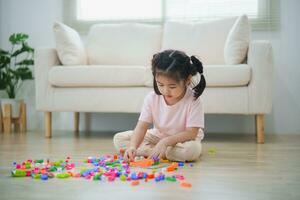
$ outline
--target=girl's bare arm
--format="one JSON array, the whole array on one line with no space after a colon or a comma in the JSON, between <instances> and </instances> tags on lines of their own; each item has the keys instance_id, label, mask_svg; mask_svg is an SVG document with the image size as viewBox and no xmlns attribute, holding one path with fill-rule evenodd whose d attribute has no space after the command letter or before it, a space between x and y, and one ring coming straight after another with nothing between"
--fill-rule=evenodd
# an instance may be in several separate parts
<instances>
[{"instance_id":1,"label":"girl's bare arm","mask_svg":"<svg viewBox=\"0 0 300 200\"><path fill-rule=\"evenodd\" d=\"M130 141L130 143L129 147L132 148L137 149L142 142L144 138L150 124L146 122L142 121L138 121L138 122L134 130L132 137Z\"/></svg>"},{"instance_id":2,"label":"girl's bare arm","mask_svg":"<svg viewBox=\"0 0 300 200\"><path fill-rule=\"evenodd\" d=\"M196 138L199 132L200 131L198 130L203 131L201 128L195 127L190 127L192 128L187 128L186 130L175 135L170 136L163 139L166 146L173 146L177 144L177 143L181 143L186 141L193 140Z\"/></svg>"}]
</instances>

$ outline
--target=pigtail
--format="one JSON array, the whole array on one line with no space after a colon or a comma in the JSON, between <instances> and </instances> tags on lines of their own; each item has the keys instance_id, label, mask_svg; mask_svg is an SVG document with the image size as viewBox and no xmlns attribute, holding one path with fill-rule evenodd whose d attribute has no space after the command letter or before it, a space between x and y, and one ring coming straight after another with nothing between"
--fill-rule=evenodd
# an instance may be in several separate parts
<instances>
[{"instance_id":1,"label":"pigtail","mask_svg":"<svg viewBox=\"0 0 300 200\"><path fill-rule=\"evenodd\" d=\"M155 54L154 54L152 59L151 62L152 69L153 79L153 87L156 94L161 95L160 91L159 90L157 85L155 76L157 72L157 66L161 66L162 64L161 59L162 61L161 54L157 53Z\"/></svg>"},{"instance_id":2,"label":"pigtail","mask_svg":"<svg viewBox=\"0 0 300 200\"><path fill-rule=\"evenodd\" d=\"M191 70L193 71L195 70L196 71L200 74L200 82L193 88L194 92L194 97L197 99L203 92L206 86L206 82L205 78L203 74L203 66L200 60L198 60L195 56L191 56L192 66L192 67L194 70Z\"/></svg>"}]
</instances>

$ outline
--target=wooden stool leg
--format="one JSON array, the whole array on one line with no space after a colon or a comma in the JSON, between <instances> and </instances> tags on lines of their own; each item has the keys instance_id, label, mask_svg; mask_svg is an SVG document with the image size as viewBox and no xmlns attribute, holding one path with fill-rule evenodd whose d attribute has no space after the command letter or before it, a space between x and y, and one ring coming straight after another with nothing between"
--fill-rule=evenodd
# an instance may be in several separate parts
<instances>
[{"instance_id":1,"label":"wooden stool leg","mask_svg":"<svg viewBox=\"0 0 300 200\"><path fill-rule=\"evenodd\" d=\"M12 105L10 104L5 104L4 107L3 120L4 128L4 132L7 133L11 133L12 121Z\"/></svg>"},{"instance_id":2,"label":"wooden stool leg","mask_svg":"<svg viewBox=\"0 0 300 200\"><path fill-rule=\"evenodd\" d=\"M20 128L21 126L20 121L21 120L18 119L14 120L13 125L14 123L14 126L15 130L14 128L15 132L20 132Z\"/></svg>"},{"instance_id":3,"label":"wooden stool leg","mask_svg":"<svg viewBox=\"0 0 300 200\"><path fill-rule=\"evenodd\" d=\"M19 118L20 126L20 132L26 132L27 130L27 125L26 110L26 104L22 101L20 105L20 120Z\"/></svg>"},{"instance_id":4,"label":"wooden stool leg","mask_svg":"<svg viewBox=\"0 0 300 200\"><path fill-rule=\"evenodd\" d=\"M13 118L13 122L15 130L15 132L21 132L21 131L22 127L21 129L22 124L21 123L22 107L22 103L24 103L23 99L22 101L21 99L19 106L19 116L17 118Z\"/></svg>"},{"instance_id":5,"label":"wooden stool leg","mask_svg":"<svg viewBox=\"0 0 300 200\"><path fill-rule=\"evenodd\" d=\"M255 114L256 129L257 143L262 144L264 143L264 115L262 114L257 114L256 116Z\"/></svg>"},{"instance_id":6,"label":"wooden stool leg","mask_svg":"<svg viewBox=\"0 0 300 200\"><path fill-rule=\"evenodd\" d=\"M4 132L3 131L3 119L2 112L1 103L0 106L0 133Z\"/></svg>"},{"instance_id":7,"label":"wooden stool leg","mask_svg":"<svg viewBox=\"0 0 300 200\"><path fill-rule=\"evenodd\" d=\"M79 116L80 118L80 113L79 112L75 112L74 115L74 128L75 132L78 132L79 130L79 118L80 120Z\"/></svg>"},{"instance_id":8,"label":"wooden stool leg","mask_svg":"<svg viewBox=\"0 0 300 200\"><path fill-rule=\"evenodd\" d=\"M45 137L50 138L51 138L52 134L52 113L50 112L45 112Z\"/></svg>"}]
</instances>

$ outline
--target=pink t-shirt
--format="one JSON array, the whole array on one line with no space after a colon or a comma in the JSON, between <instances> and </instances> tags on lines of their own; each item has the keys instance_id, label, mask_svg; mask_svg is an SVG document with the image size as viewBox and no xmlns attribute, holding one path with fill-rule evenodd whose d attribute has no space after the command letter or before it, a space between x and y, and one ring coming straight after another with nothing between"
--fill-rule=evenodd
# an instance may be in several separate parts
<instances>
[{"instance_id":1,"label":"pink t-shirt","mask_svg":"<svg viewBox=\"0 0 300 200\"><path fill-rule=\"evenodd\" d=\"M185 131L189 127L195 127L204 128L204 113L202 104L201 97L199 97L195 100L193 96L193 91L188 87L184 96L180 101L173 105L167 105L163 96L161 95L157 95L154 91L149 93L145 98L143 106L140 115L139 120L144 121L149 123L153 123L154 127L151 132L155 135L161 138L173 135ZM198 137L202 140L204 136L202 131L199 130Z\"/></svg>"}]
</instances>

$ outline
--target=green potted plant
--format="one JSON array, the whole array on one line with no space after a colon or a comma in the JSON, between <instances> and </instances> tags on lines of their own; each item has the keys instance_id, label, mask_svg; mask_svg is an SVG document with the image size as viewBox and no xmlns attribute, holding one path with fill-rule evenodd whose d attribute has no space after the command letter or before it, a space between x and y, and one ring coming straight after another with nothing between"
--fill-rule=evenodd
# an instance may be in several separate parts
<instances>
[{"instance_id":1,"label":"green potted plant","mask_svg":"<svg viewBox=\"0 0 300 200\"><path fill-rule=\"evenodd\" d=\"M0 89L5 91L9 99L1 99L2 111L4 104L11 103L12 105L13 118L18 116L19 107L18 105L21 100L16 100L16 96L19 89L23 82L23 81L33 79L32 70L28 67L34 64L33 56L34 54L34 49L28 45L26 41L29 36L23 33L13 33L9 38L11 45L11 50L7 51L0 48Z\"/></svg>"}]
</instances>

